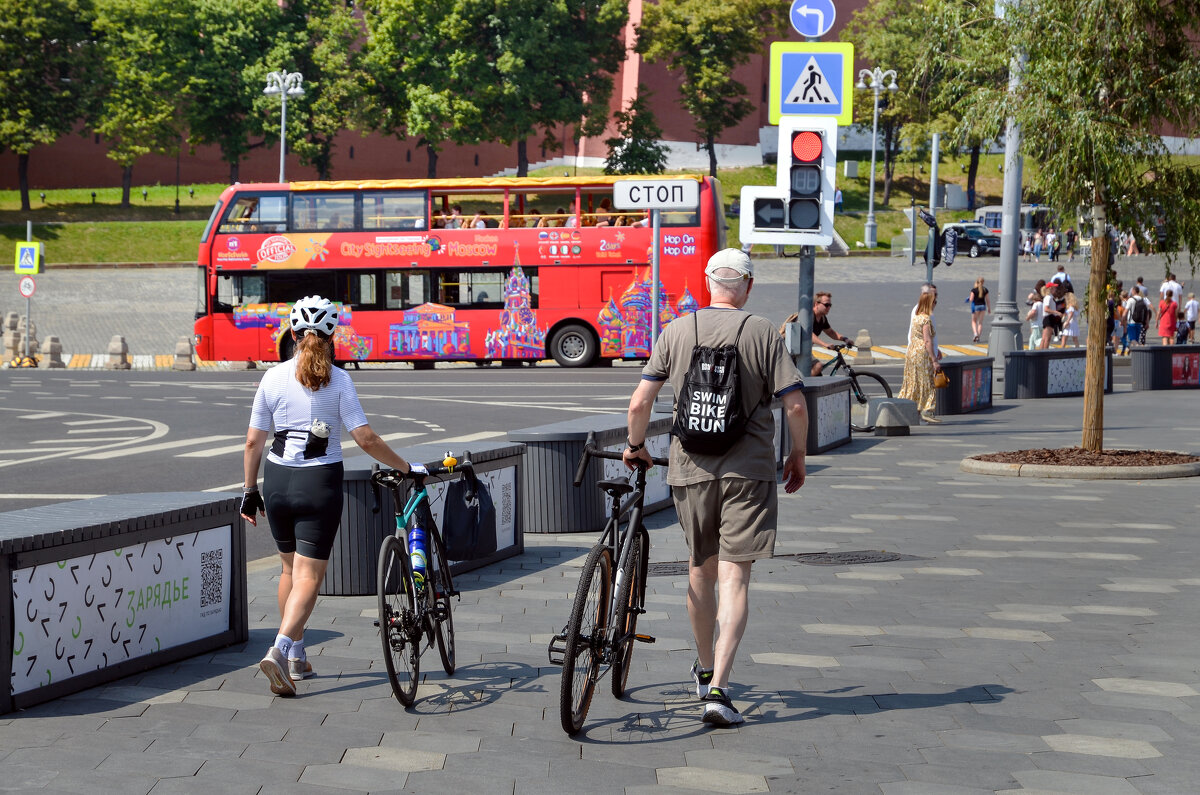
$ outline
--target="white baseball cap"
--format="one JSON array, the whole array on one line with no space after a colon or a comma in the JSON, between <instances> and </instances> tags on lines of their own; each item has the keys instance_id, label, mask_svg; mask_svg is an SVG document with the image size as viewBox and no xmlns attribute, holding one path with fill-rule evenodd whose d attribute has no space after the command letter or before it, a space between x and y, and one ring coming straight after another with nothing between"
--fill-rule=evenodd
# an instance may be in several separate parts
<instances>
[{"instance_id":1,"label":"white baseball cap","mask_svg":"<svg viewBox=\"0 0 1200 795\"><path fill-rule=\"evenodd\" d=\"M709 260L704 273L715 281L730 282L753 278L753 268L751 260L746 253L736 248L726 248L714 254ZM735 277L717 275L717 270L726 269L734 271L739 275Z\"/></svg>"}]
</instances>

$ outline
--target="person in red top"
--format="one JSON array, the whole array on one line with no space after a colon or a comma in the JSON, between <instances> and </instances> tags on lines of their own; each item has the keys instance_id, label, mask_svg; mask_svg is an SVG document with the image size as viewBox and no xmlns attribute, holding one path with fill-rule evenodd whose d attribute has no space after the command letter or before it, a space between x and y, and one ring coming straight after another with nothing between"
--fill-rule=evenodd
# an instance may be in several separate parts
<instances>
[{"instance_id":1,"label":"person in red top","mask_svg":"<svg viewBox=\"0 0 1200 795\"><path fill-rule=\"evenodd\" d=\"M1174 298L1174 291L1169 289L1164 292L1164 298L1159 302L1158 331L1163 345L1170 345L1174 344L1178 326L1177 316L1178 305Z\"/></svg>"}]
</instances>

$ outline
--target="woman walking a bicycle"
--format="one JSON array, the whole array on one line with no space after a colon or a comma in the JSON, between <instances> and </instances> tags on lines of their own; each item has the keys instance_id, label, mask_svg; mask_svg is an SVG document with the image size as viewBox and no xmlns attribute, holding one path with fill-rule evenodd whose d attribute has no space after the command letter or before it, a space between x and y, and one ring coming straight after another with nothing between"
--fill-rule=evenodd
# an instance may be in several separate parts
<instances>
[{"instance_id":1,"label":"woman walking a bicycle","mask_svg":"<svg viewBox=\"0 0 1200 795\"><path fill-rule=\"evenodd\" d=\"M269 680L272 693L288 697L296 694L295 681L313 676L304 645L304 627L312 614L341 518L343 472L341 434L343 426L363 451L390 467L404 472L423 466L411 466L370 428L349 375L333 365L333 334L338 322L338 309L332 302L317 295L297 300L290 313L290 332L297 344L294 358L267 371L255 395L244 454L244 494L240 511L243 518L257 526L257 516L266 515L283 565L277 595L282 622L277 637L258 666ZM256 478L271 429L274 439L267 454L261 495Z\"/></svg>"},{"instance_id":2,"label":"woman walking a bicycle","mask_svg":"<svg viewBox=\"0 0 1200 795\"><path fill-rule=\"evenodd\" d=\"M913 317L905 359L902 387L898 397L915 401L922 419L930 425L941 422L934 414L936 390L934 384L934 375L942 369L937 356L936 336L930 320L937 300L935 291L921 294Z\"/></svg>"}]
</instances>

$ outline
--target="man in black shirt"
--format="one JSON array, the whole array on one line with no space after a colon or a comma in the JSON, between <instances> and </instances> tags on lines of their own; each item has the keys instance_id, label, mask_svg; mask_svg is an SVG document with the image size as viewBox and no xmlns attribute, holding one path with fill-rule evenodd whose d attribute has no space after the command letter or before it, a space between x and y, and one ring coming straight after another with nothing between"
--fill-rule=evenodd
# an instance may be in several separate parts
<instances>
[{"instance_id":1,"label":"man in black shirt","mask_svg":"<svg viewBox=\"0 0 1200 795\"><path fill-rule=\"evenodd\" d=\"M816 293L814 298L812 340L813 345L826 348L831 347L819 338L822 332L831 339L842 342L850 346L854 345L851 338L840 335L830 327L828 316L832 306L831 293L823 291ZM824 363L814 359L811 370L812 376L820 376Z\"/></svg>"}]
</instances>

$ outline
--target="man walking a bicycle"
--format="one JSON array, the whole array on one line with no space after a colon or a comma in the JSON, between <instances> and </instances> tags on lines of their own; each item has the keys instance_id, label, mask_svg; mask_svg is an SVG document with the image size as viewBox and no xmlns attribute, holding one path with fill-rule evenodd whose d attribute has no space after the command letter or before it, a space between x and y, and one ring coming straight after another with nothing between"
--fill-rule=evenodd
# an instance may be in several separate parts
<instances>
[{"instance_id":1,"label":"man walking a bicycle","mask_svg":"<svg viewBox=\"0 0 1200 795\"><path fill-rule=\"evenodd\" d=\"M728 683L733 661L748 620L748 591L752 562L773 555L778 515L772 396L781 398L793 445L783 469L785 491L792 494L804 484L808 420L800 375L778 334L768 320L742 311L754 282L750 257L736 249L724 249L711 257L705 271L713 303L698 313L694 321L668 324L658 339L628 408L628 445L622 456L628 468L651 465L644 439L655 398L668 379L679 396L696 346L737 346L742 402L748 416L744 433L723 452L705 454L685 451L679 438L672 438L667 479L690 552L687 608L699 655L690 672L705 707L703 721L719 725L739 724L744 720L728 696Z\"/></svg>"}]
</instances>

